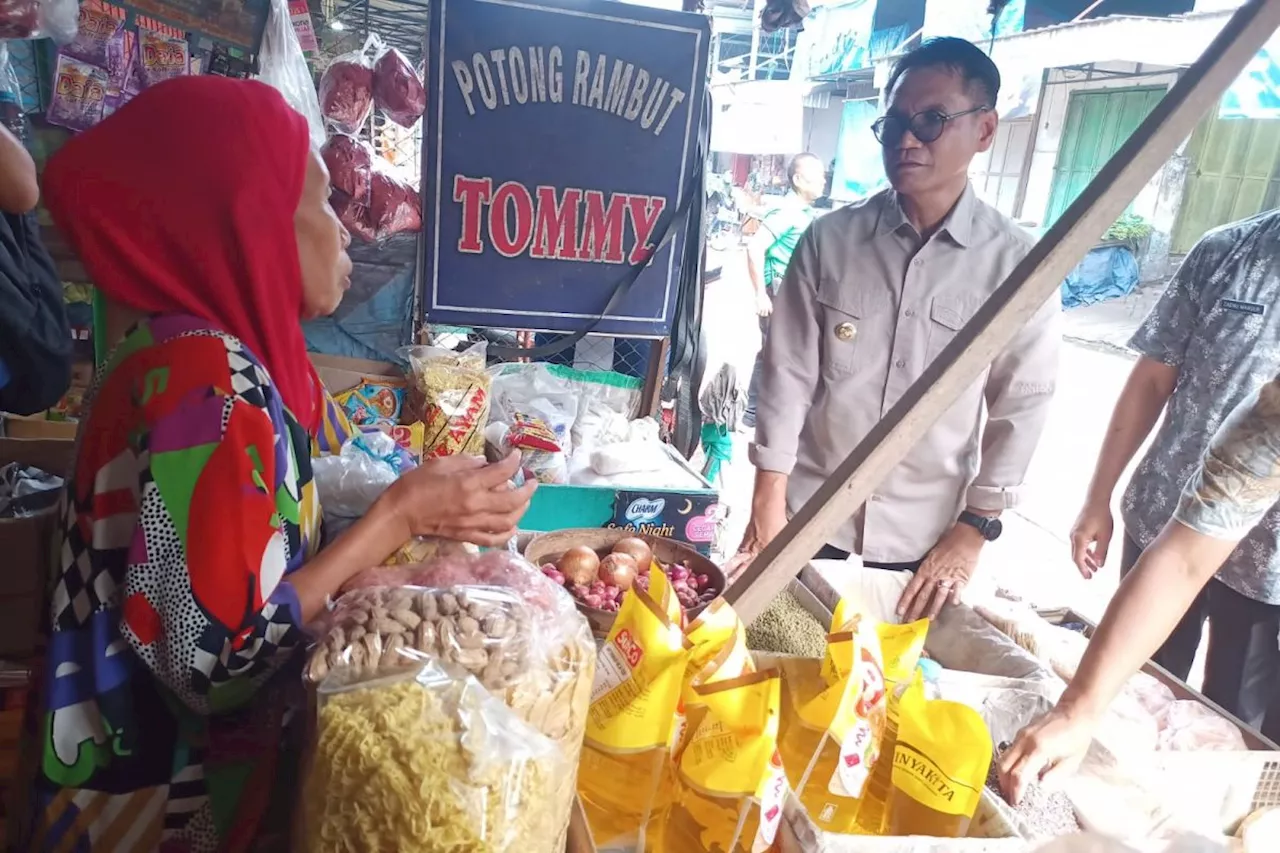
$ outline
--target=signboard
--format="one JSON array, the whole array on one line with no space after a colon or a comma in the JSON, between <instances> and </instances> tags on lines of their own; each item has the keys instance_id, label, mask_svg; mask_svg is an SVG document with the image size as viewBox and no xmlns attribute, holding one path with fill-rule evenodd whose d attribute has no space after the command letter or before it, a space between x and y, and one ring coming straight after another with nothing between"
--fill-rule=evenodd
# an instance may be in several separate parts
<instances>
[{"instance_id":1,"label":"signboard","mask_svg":"<svg viewBox=\"0 0 1280 853\"><path fill-rule=\"evenodd\" d=\"M798 38L792 73L811 78L847 73L869 65L872 24L877 0L850 0L838 4L832 3L816 8L805 21L803 30Z\"/></svg>"},{"instance_id":2,"label":"signboard","mask_svg":"<svg viewBox=\"0 0 1280 853\"><path fill-rule=\"evenodd\" d=\"M863 199L888 186L883 163L883 149L872 133L871 125L881 113L875 100L851 100L843 103L830 196L833 200L850 202Z\"/></svg>"},{"instance_id":3,"label":"signboard","mask_svg":"<svg viewBox=\"0 0 1280 853\"><path fill-rule=\"evenodd\" d=\"M126 0L123 5L142 15L149 16L186 31L202 33L216 40L242 48L251 53L257 52L269 9L268 0Z\"/></svg>"},{"instance_id":4,"label":"signboard","mask_svg":"<svg viewBox=\"0 0 1280 853\"><path fill-rule=\"evenodd\" d=\"M424 132L423 303L429 322L572 332L588 327L602 334L658 337L669 331L675 308L686 200L703 191L689 180L700 151L700 127L704 116L710 25L707 17L600 0L514 2L510 0L441 0L432 3L429 41L431 96ZM643 271L604 318L600 317L618 288L639 268Z\"/></svg>"},{"instance_id":5,"label":"signboard","mask_svg":"<svg viewBox=\"0 0 1280 853\"><path fill-rule=\"evenodd\" d=\"M923 34L925 38L948 36L961 38L978 43L986 44L993 38L1023 31L1026 11L1026 0L1010 0L1002 9L994 24L988 10L990 0L927 0L924 17Z\"/></svg>"}]
</instances>

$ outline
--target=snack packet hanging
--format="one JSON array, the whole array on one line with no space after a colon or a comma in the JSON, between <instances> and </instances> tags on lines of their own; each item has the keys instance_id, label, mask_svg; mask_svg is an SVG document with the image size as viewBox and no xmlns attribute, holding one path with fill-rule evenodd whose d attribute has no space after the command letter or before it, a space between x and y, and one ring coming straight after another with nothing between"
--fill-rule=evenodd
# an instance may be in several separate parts
<instances>
[{"instance_id":1,"label":"snack packet hanging","mask_svg":"<svg viewBox=\"0 0 1280 853\"><path fill-rule=\"evenodd\" d=\"M318 88L318 96L322 114L329 123L345 134L357 134L368 120L373 104L373 69L368 53L381 43L376 35L370 34L361 50L339 56L328 65L321 77Z\"/></svg>"},{"instance_id":2,"label":"snack packet hanging","mask_svg":"<svg viewBox=\"0 0 1280 853\"><path fill-rule=\"evenodd\" d=\"M143 89L166 80L188 75L190 71L189 45L185 39L176 38L143 28L138 29L138 71Z\"/></svg>"},{"instance_id":3,"label":"snack packet hanging","mask_svg":"<svg viewBox=\"0 0 1280 853\"><path fill-rule=\"evenodd\" d=\"M978 804L993 756L993 744L989 730L978 712L964 704L926 697L921 677L917 677L898 703L899 725L888 806L888 835L925 835L956 838L965 836Z\"/></svg>"},{"instance_id":4,"label":"snack packet hanging","mask_svg":"<svg viewBox=\"0 0 1280 853\"><path fill-rule=\"evenodd\" d=\"M399 355L409 362L411 375L410 414L421 414L425 434L424 459L459 454L482 456L484 452L484 430L488 423L490 378L485 369L486 344L481 341L461 353L435 347L415 346L400 348Z\"/></svg>"},{"instance_id":5,"label":"snack packet hanging","mask_svg":"<svg viewBox=\"0 0 1280 853\"><path fill-rule=\"evenodd\" d=\"M54 90L46 115L47 122L76 131L84 131L102 120L104 102L108 87L108 75L102 68L64 56L59 55L54 78Z\"/></svg>"},{"instance_id":6,"label":"snack packet hanging","mask_svg":"<svg viewBox=\"0 0 1280 853\"><path fill-rule=\"evenodd\" d=\"M349 196L360 204L367 205L369 201L369 196L372 162L372 153L367 145L351 136L339 133L330 136L321 149L321 155L329 171L331 186Z\"/></svg>"},{"instance_id":7,"label":"snack packet hanging","mask_svg":"<svg viewBox=\"0 0 1280 853\"><path fill-rule=\"evenodd\" d=\"M599 847L645 850L645 835L656 805L670 801L671 792L663 789L671 783L669 754L682 678L689 656L689 648L679 625L671 620L648 594L634 586L627 594L599 655L578 779L578 790L592 834Z\"/></svg>"},{"instance_id":8,"label":"snack packet hanging","mask_svg":"<svg viewBox=\"0 0 1280 853\"><path fill-rule=\"evenodd\" d=\"M829 635L826 653L821 662L805 658L781 659L785 688L779 748L790 783L818 827L827 832L852 833L864 788L878 757L885 724L885 691L877 637L868 623L858 621L856 630Z\"/></svg>"},{"instance_id":9,"label":"snack packet hanging","mask_svg":"<svg viewBox=\"0 0 1280 853\"><path fill-rule=\"evenodd\" d=\"M81 6L78 11L78 28L76 37L68 44L61 49L62 53L78 60L106 69L109 64L109 45L123 33L124 18L116 18L104 11L86 6Z\"/></svg>"},{"instance_id":10,"label":"snack packet hanging","mask_svg":"<svg viewBox=\"0 0 1280 853\"><path fill-rule=\"evenodd\" d=\"M375 104L390 119L405 128L412 128L426 110L426 94L421 78L399 49L391 48L378 57L373 66L373 95Z\"/></svg>"},{"instance_id":11,"label":"snack packet hanging","mask_svg":"<svg viewBox=\"0 0 1280 853\"><path fill-rule=\"evenodd\" d=\"M683 853L687 851L721 851L725 853L762 853L772 848L781 821L787 781L777 749L781 676L777 670L768 670L693 688L698 695L698 710L691 718L689 745L679 757L675 799L667 819L661 849L665 853Z\"/></svg>"}]
</instances>

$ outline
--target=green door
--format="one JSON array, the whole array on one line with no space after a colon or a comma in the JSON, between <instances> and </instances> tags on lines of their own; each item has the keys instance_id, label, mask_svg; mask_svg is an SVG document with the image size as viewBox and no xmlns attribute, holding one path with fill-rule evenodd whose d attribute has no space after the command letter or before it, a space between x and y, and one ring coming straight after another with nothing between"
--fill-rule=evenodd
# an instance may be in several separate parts
<instances>
[{"instance_id":1,"label":"green door","mask_svg":"<svg viewBox=\"0 0 1280 853\"><path fill-rule=\"evenodd\" d=\"M1280 119L1218 119L1215 113L1200 122L1187 148L1189 173L1172 240L1172 253L1185 254L1208 230L1227 223L1246 218L1276 206L1280 190L1280 180L1277 176L1277 160L1280 153Z\"/></svg>"},{"instance_id":2,"label":"green door","mask_svg":"<svg viewBox=\"0 0 1280 853\"><path fill-rule=\"evenodd\" d=\"M1133 132L1165 94L1166 87L1141 87L1118 89L1080 90L1071 93L1054 171L1050 197L1043 226L1048 227L1054 223Z\"/></svg>"}]
</instances>

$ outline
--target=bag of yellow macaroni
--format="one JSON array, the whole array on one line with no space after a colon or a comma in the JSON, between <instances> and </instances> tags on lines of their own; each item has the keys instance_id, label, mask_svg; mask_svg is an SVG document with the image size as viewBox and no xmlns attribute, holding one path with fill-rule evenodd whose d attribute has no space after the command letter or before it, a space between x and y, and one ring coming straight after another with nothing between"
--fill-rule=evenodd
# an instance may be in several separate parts
<instances>
[{"instance_id":1,"label":"bag of yellow macaroni","mask_svg":"<svg viewBox=\"0 0 1280 853\"><path fill-rule=\"evenodd\" d=\"M893 759L891 788L888 804L888 835L925 835L941 837L964 837L978 804L992 758L993 746L989 730L977 711L961 703L926 698L922 681L918 678L906 691L899 702L898 739Z\"/></svg>"},{"instance_id":2,"label":"bag of yellow macaroni","mask_svg":"<svg viewBox=\"0 0 1280 853\"><path fill-rule=\"evenodd\" d=\"M788 780L817 827L825 832L854 833L857 814L868 778L877 761L885 723L885 690L877 635L867 622L857 621L855 630L829 634L826 654L821 662L803 658L780 658L784 684L779 749Z\"/></svg>"},{"instance_id":3,"label":"bag of yellow macaroni","mask_svg":"<svg viewBox=\"0 0 1280 853\"><path fill-rule=\"evenodd\" d=\"M675 799L667 820L661 850L665 853L691 853L698 850L719 853L763 853L774 848L788 786L776 746L780 706L780 673L776 670L768 670L695 687L699 702L691 711L689 740L679 759Z\"/></svg>"},{"instance_id":4,"label":"bag of yellow macaroni","mask_svg":"<svg viewBox=\"0 0 1280 853\"><path fill-rule=\"evenodd\" d=\"M475 853L560 852L567 811L559 804L558 780L574 769L558 745L526 722L474 678L429 661L417 668L370 680L332 679L318 688L315 739L303 786L299 829L303 853L333 853L356 850L466 850Z\"/></svg>"},{"instance_id":5,"label":"bag of yellow macaroni","mask_svg":"<svg viewBox=\"0 0 1280 853\"><path fill-rule=\"evenodd\" d=\"M682 631L648 594L634 586L625 596L616 619L599 653L578 777L578 790L593 838L601 849L644 850L651 820L671 798L670 755L678 701L690 650Z\"/></svg>"}]
</instances>

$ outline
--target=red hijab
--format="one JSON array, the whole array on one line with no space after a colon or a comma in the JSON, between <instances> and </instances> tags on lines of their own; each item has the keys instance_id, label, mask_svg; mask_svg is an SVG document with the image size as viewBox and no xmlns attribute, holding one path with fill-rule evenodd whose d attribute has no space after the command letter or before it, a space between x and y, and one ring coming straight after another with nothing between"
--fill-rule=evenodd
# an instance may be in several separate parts
<instances>
[{"instance_id":1,"label":"red hijab","mask_svg":"<svg viewBox=\"0 0 1280 853\"><path fill-rule=\"evenodd\" d=\"M276 90L264 84L206 75L174 79L146 90L105 121L71 140L49 160L44 176L44 199L59 229L66 235L95 285L114 301L148 314L178 313L195 316L238 338L262 361L290 412L314 436L323 410L321 385L308 358L301 326L302 278L293 220L302 192L310 142L307 123Z\"/></svg>"}]
</instances>

